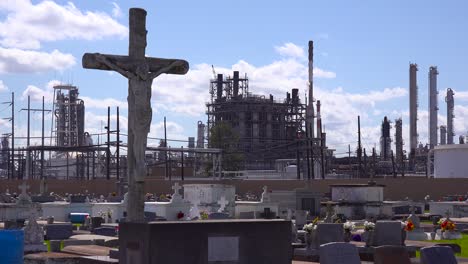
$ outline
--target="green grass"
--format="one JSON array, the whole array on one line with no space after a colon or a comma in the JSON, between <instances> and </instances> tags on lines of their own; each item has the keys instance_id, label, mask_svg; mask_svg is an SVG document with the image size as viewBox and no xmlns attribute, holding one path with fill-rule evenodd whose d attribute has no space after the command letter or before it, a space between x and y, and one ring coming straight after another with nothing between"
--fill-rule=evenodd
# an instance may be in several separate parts
<instances>
[{"instance_id":1,"label":"green grass","mask_svg":"<svg viewBox=\"0 0 468 264\"><path fill-rule=\"evenodd\" d=\"M462 238L461 239L453 240L429 240L426 242L430 242L435 244L440 243L445 243L458 244L461 248L461 253L455 255L458 257L461 257L468 258L468 234L462 234ZM420 258L420 253L418 250L416 253L416 257Z\"/></svg>"}]
</instances>

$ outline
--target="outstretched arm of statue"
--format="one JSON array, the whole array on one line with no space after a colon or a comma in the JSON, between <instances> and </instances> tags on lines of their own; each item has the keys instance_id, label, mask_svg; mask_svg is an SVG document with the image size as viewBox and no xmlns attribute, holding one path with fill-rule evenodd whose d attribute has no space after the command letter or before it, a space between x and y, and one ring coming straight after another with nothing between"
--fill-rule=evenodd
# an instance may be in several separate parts
<instances>
[{"instance_id":1,"label":"outstretched arm of statue","mask_svg":"<svg viewBox=\"0 0 468 264\"><path fill-rule=\"evenodd\" d=\"M105 56L101 54L97 53L96 54L96 60L99 62L104 64L113 70L116 71L125 77L130 79L131 78L132 78L136 76L132 73L125 70L121 68L111 61Z\"/></svg>"},{"instance_id":2,"label":"outstretched arm of statue","mask_svg":"<svg viewBox=\"0 0 468 264\"><path fill-rule=\"evenodd\" d=\"M157 78L160 75L164 73L166 73L174 67L180 66L184 66L184 62L182 61L175 61L173 62L167 66L162 68L155 72L153 72L149 75L151 79Z\"/></svg>"}]
</instances>

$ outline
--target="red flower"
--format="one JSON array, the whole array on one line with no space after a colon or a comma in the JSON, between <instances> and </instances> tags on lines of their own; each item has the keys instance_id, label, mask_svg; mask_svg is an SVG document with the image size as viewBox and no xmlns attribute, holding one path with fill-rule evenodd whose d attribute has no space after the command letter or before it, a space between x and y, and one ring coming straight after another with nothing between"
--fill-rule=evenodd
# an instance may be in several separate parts
<instances>
[{"instance_id":1,"label":"red flower","mask_svg":"<svg viewBox=\"0 0 468 264\"><path fill-rule=\"evenodd\" d=\"M184 213L180 211L177 215L177 219L182 219L184 217Z\"/></svg>"}]
</instances>

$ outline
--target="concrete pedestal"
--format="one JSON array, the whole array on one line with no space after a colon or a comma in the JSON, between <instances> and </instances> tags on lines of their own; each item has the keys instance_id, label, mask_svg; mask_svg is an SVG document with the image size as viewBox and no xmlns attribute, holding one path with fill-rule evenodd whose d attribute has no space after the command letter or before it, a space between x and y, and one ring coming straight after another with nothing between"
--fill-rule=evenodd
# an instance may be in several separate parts
<instances>
[{"instance_id":1,"label":"concrete pedestal","mask_svg":"<svg viewBox=\"0 0 468 264\"><path fill-rule=\"evenodd\" d=\"M245 264L252 263L291 264L291 222L283 220L208 220L206 221L199 221L135 223L124 222L120 224L119 235L120 263L125 264L136 263L145 264L168 263L177 264L188 263L195 264L218 263Z\"/></svg>"}]
</instances>

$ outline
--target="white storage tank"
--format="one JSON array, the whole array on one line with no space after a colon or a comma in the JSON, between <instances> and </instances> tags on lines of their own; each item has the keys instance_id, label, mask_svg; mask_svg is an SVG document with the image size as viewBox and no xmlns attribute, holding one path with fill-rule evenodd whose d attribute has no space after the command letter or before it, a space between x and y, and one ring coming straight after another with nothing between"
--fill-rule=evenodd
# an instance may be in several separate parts
<instances>
[{"instance_id":1,"label":"white storage tank","mask_svg":"<svg viewBox=\"0 0 468 264\"><path fill-rule=\"evenodd\" d=\"M434 178L468 178L468 144L453 144L451 145L442 145L434 147Z\"/></svg>"}]
</instances>

